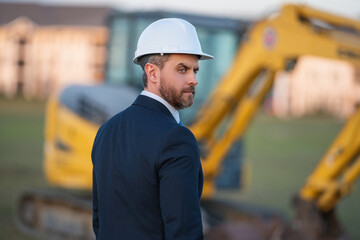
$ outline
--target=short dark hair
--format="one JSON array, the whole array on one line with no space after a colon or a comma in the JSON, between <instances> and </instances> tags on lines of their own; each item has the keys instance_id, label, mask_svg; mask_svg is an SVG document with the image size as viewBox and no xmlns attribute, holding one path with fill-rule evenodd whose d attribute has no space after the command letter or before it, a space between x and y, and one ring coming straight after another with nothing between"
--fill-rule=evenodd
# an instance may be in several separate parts
<instances>
[{"instance_id":1,"label":"short dark hair","mask_svg":"<svg viewBox=\"0 0 360 240\"><path fill-rule=\"evenodd\" d=\"M143 70L142 80L145 88L147 87L147 75L144 68L147 63L150 63L155 65L161 69L162 69L166 61L169 59L170 55L168 54L162 54L164 55L156 54L149 54L151 55L146 55L142 57L141 58L139 61L140 65Z\"/></svg>"}]
</instances>

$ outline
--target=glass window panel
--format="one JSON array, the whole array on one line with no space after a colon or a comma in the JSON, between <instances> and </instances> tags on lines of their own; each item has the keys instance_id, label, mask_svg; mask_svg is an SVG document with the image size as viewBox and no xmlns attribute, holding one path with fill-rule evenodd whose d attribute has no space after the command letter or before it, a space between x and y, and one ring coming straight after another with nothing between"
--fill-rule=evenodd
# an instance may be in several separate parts
<instances>
[{"instance_id":1,"label":"glass window panel","mask_svg":"<svg viewBox=\"0 0 360 240\"><path fill-rule=\"evenodd\" d=\"M127 35L129 31L129 27L128 20L124 18L116 18L112 23L110 27L111 35L109 40L108 55L107 67L107 71L106 78L107 76L107 81L111 83L118 84L124 83L127 76L126 65L127 57L127 53L128 43L129 39Z\"/></svg>"}]
</instances>

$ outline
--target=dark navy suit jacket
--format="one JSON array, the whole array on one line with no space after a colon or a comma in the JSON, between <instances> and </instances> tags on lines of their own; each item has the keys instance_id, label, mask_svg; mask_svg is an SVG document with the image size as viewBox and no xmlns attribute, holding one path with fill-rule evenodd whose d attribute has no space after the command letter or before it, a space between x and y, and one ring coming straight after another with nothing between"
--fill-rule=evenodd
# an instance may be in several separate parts
<instances>
[{"instance_id":1,"label":"dark navy suit jacket","mask_svg":"<svg viewBox=\"0 0 360 240\"><path fill-rule=\"evenodd\" d=\"M201 214L200 209L200 198L202 191L203 177L197 142L192 133L186 128L177 123L167 108L162 103L141 94L129 108L116 115L101 126L95 139L92 152L93 168L93 225L95 234L98 240L123 240L171 239L184 240L203 239Z\"/></svg>"}]
</instances>

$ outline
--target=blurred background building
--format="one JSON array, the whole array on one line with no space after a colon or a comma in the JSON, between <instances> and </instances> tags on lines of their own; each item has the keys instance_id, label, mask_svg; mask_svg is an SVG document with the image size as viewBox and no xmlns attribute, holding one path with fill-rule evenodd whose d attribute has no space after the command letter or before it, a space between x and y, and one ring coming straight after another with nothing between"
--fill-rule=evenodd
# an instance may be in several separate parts
<instances>
[{"instance_id":1,"label":"blurred background building","mask_svg":"<svg viewBox=\"0 0 360 240\"><path fill-rule=\"evenodd\" d=\"M272 111L277 117L301 117L321 113L332 115L342 118L348 118L356 109L360 103L360 69L355 67L348 63L337 60L333 60L309 56L303 56L298 61L293 70L289 72L278 72L274 86L271 105Z\"/></svg>"},{"instance_id":2,"label":"blurred background building","mask_svg":"<svg viewBox=\"0 0 360 240\"><path fill-rule=\"evenodd\" d=\"M103 71L106 55L106 46L108 34L105 24L105 19L110 9L106 7L62 6L52 6L33 4L9 3L0 3L0 92L7 97L12 97L18 94L29 99L36 98L45 98L51 93L70 84L86 84L98 82L103 80Z\"/></svg>"}]
</instances>

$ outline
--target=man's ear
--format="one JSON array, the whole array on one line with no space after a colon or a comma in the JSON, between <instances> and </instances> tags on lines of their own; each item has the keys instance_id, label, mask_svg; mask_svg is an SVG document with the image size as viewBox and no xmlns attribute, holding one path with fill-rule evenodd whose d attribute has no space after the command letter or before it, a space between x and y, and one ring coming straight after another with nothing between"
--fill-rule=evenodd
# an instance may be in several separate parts
<instances>
[{"instance_id":1,"label":"man's ear","mask_svg":"<svg viewBox=\"0 0 360 240\"><path fill-rule=\"evenodd\" d=\"M147 63L144 68L145 72L146 72L148 81L152 83L153 84L157 84L159 82L160 74L160 70L156 65L151 63Z\"/></svg>"}]
</instances>

